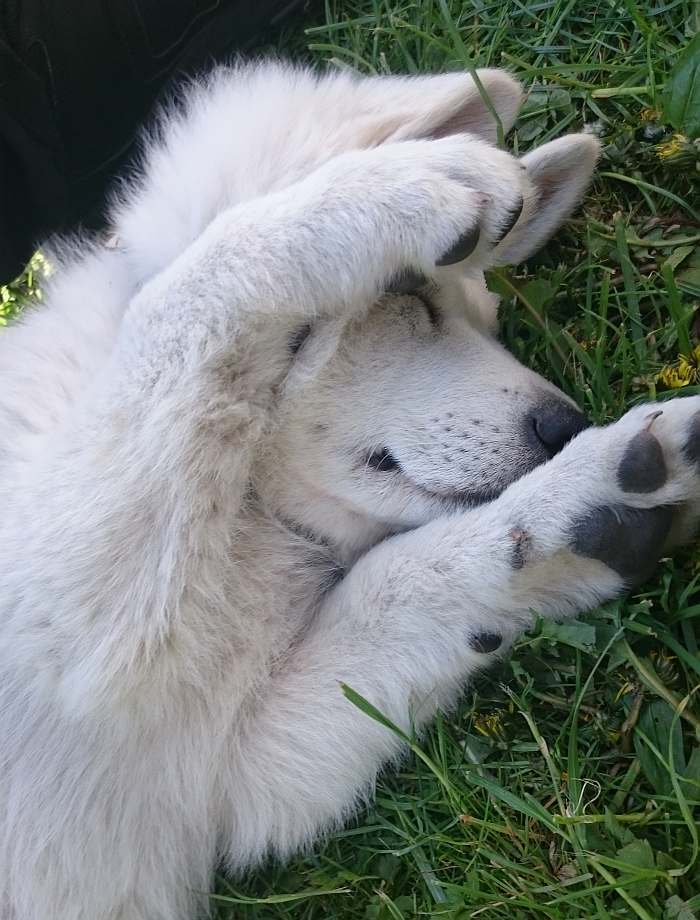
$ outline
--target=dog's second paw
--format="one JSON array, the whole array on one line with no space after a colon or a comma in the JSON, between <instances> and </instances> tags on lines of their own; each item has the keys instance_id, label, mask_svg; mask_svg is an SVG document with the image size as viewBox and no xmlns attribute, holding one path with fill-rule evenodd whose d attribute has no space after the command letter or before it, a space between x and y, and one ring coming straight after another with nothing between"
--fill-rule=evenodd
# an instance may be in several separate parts
<instances>
[{"instance_id":1,"label":"dog's second paw","mask_svg":"<svg viewBox=\"0 0 700 920\"><path fill-rule=\"evenodd\" d=\"M609 426L585 429L551 461L512 487L518 513L511 518L512 534L527 534L527 539L514 540L512 569L526 568L531 564L564 553L603 564L629 586L646 579L669 546L691 535L700 518L700 397L688 397L657 405L642 405L630 411L619 421Z\"/></svg>"},{"instance_id":2,"label":"dog's second paw","mask_svg":"<svg viewBox=\"0 0 700 920\"><path fill-rule=\"evenodd\" d=\"M318 170L312 179L317 197L327 203L331 198L341 200L347 229L362 235L357 251L372 238L372 252L385 252L386 280L409 268L432 274L436 266L452 265L492 248L512 229L533 195L531 184L523 167L515 157L470 135L455 135L439 139L407 141L339 155Z\"/></svg>"},{"instance_id":3,"label":"dog's second paw","mask_svg":"<svg viewBox=\"0 0 700 920\"><path fill-rule=\"evenodd\" d=\"M635 584L647 578L667 546L676 522L700 507L700 398L690 397L662 404L637 407L615 424L601 429L593 429L580 445L584 449L579 461L609 474L605 486L606 500L589 507L572 522L569 534L570 546L576 554L599 560L615 571L629 584ZM577 446L574 442L571 452L575 454Z\"/></svg>"}]
</instances>

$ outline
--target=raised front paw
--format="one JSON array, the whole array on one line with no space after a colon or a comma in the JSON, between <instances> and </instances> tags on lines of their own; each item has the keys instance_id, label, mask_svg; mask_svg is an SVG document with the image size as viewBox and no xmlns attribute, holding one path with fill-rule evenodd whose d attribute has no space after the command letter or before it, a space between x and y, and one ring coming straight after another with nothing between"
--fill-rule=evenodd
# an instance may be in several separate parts
<instances>
[{"instance_id":1,"label":"raised front paw","mask_svg":"<svg viewBox=\"0 0 700 920\"><path fill-rule=\"evenodd\" d=\"M700 514L700 396L636 407L615 424L602 428L590 428L581 433L551 462L527 477L529 488L545 491L514 522L514 558L520 567L563 551L580 560L596 560L618 575L627 587L646 579L667 547L693 534Z\"/></svg>"},{"instance_id":2,"label":"raised front paw","mask_svg":"<svg viewBox=\"0 0 700 920\"><path fill-rule=\"evenodd\" d=\"M364 243L373 241L373 252L384 252L386 278L398 271L414 268L430 273L438 266L453 264L494 246L511 230L532 197L533 191L525 169L515 157L470 135L456 135L434 140L421 140L391 143L372 149L346 153L329 162L314 175L313 180L326 202L343 200L344 224L339 223L339 232L361 236ZM351 251L361 251L363 243L348 241Z\"/></svg>"}]
</instances>

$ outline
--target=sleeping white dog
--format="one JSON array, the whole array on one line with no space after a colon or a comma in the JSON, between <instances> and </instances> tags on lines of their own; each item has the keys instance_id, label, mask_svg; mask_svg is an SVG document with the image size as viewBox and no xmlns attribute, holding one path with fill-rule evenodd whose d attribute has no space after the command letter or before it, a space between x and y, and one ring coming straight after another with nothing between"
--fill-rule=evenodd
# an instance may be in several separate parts
<instances>
[{"instance_id":1,"label":"sleeping white dog","mask_svg":"<svg viewBox=\"0 0 700 920\"><path fill-rule=\"evenodd\" d=\"M241 871L269 855L285 858L349 816L398 747L397 738L345 700L339 682L347 682L407 731L454 701L464 681L529 624L532 609L554 616L573 615L617 594L647 574L666 546L691 534L700 506L700 398L637 407L608 428L592 428L558 389L516 362L495 340L497 303L482 281L485 267L524 259L548 238L580 199L595 166L597 142L578 134L545 145L519 160L496 147L495 111L508 130L522 101L519 84L502 71L479 72L490 107L467 75L363 78L266 65L219 71L160 122L138 176L127 182L112 215L117 247L68 240L51 258L57 267L42 304L0 337L0 909L2 920L187 920L205 914L215 866Z\"/></svg>"}]
</instances>

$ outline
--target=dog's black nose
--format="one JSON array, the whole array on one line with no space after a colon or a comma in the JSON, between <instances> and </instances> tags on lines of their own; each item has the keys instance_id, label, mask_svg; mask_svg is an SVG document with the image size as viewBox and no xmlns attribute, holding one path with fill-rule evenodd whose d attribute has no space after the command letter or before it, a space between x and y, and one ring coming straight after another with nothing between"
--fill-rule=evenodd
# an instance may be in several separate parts
<instances>
[{"instance_id":1,"label":"dog's black nose","mask_svg":"<svg viewBox=\"0 0 700 920\"><path fill-rule=\"evenodd\" d=\"M541 404L532 412L530 417L531 427L538 444L544 447L550 457L557 453L575 436L591 424L578 410L563 401L551 400Z\"/></svg>"}]
</instances>

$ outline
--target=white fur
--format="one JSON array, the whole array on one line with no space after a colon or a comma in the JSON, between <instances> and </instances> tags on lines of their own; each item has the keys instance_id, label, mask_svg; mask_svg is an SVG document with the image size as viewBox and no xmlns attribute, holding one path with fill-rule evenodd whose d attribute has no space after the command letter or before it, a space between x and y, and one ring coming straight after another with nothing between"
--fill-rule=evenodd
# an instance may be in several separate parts
<instances>
[{"instance_id":1,"label":"white fur","mask_svg":"<svg viewBox=\"0 0 700 920\"><path fill-rule=\"evenodd\" d=\"M468 76L361 79L342 74L327 76L272 64L222 71L191 92L181 114L166 114L145 155L141 177L126 183L113 213L118 249L68 240L53 257L57 267L44 302L0 337L0 909L2 920L188 920L205 910L217 860L234 871L305 846L351 813L384 762L398 752L397 740L343 699L338 681L347 681L400 725L423 724L489 656L471 650L468 637L487 629L510 639L527 623L532 607L557 616L585 609L623 588L612 569L567 550L570 523L583 508L619 498L614 471L624 444L617 428L587 430L544 466L526 438L525 419L543 399L565 399L553 386L517 363L493 338L496 305L483 284L484 265L524 254L552 233L579 197L595 165L596 141L581 135L551 144L520 162L494 147L494 124ZM682 462L682 436L695 400L683 400L664 414L664 445L674 475L659 494L633 497L640 506L697 497L697 480ZM415 295L381 295L389 278L409 266L428 273L442 320L437 331ZM506 73L480 74L507 128L516 116L521 89ZM464 265L435 270L435 263L464 231L479 226L482 241ZM512 567L514 526L532 534L531 557L520 572ZM403 471L368 470L366 456L389 444ZM479 508L462 508L455 495L486 488L503 494ZM520 195L525 208L511 235L493 245ZM307 321L315 328L293 360L287 341ZM618 423L631 433L646 423L638 413Z\"/></svg>"}]
</instances>

